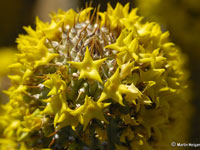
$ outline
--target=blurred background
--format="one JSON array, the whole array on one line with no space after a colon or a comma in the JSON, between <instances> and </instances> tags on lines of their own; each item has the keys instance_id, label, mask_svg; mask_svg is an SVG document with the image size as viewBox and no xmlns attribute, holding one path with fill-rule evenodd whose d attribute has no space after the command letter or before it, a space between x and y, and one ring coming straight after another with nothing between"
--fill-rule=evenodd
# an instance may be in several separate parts
<instances>
[{"instance_id":1,"label":"blurred background","mask_svg":"<svg viewBox=\"0 0 200 150\"><path fill-rule=\"evenodd\" d=\"M193 97L192 102L194 106L194 112L193 118L191 124L190 142L196 143L200 143L200 1L198 0L117 0L111 0L110 2L113 7L118 2L125 4L130 1L130 7L139 7L139 14L145 17L145 21L154 21L159 22L163 30L169 30L170 32L172 42L176 43L188 57L188 62L187 67L191 73L190 77L192 84ZM35 17L38 16L43 21L50 21L49 13L54 11L55 12L60 8L66 10L72 8L76 10L84 7L86 2L91 2L88 0L16 0L18 1L10 0L5 1L1 0L0 3L0 16L1 20L0 27L0 62L1 66L0 71L0 89L3 90L9 88L9 81L6 76L7 70L7 66L14 61L13 56L17 51L15 41L19 34L25 34L23 27L29 25L34 28ZM98 6L98 4L102 4L100 10L105 12L108 0L94 0L92 3L93 6ZM1 92L0 95L0 102L5 103L7 99Z\"/></svg>"}]
</instances>

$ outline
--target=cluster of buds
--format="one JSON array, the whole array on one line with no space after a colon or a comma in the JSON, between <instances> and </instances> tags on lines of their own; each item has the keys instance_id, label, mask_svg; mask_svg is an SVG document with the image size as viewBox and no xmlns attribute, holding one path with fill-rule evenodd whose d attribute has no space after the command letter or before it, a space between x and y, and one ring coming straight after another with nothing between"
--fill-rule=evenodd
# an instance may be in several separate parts
<instances>
[{"instance_id":1,"label":"cluster of buds","mask_svg":"<svg viewBox=\"0 0 200 150\"><path fill-rule=\"evenodd\" d=\"M182 66L181 54L174 44L168 41L169 32L162 33L159 25L155 23L142 23L142 17L137 15L137 9L134 9L129 12L129 4L123 6L118 3L114 9L108 4L107 12L99 12L99 10L88 7L78 13L72 10L66 12L61 10L56 14L51 15L52 23L45 23L36 18L36 29L32 29L30 26L24 28L28 34L19 36L17 40L19 53L16 56L16 62L9 66L12 85L6 92L10 99L8 103L0 106L0 148L3 150L7 149L20 150L32 149L36 150L59 149L57 150L98 149L135 149L139 150L162 149L167 149L171 146L167 144L169 140L175 140L179 135L174 134L181 119L182 107L187 104L182 94L187 94L186 89L186 81L185 72Z\"/></svg>"}]
</instances>

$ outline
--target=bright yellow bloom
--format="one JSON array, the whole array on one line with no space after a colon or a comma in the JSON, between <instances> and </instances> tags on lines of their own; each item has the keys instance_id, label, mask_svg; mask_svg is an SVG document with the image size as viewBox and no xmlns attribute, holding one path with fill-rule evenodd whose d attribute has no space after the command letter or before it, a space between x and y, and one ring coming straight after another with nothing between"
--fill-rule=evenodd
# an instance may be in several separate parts
<instances>
[{"instance_id":1,"label":"bright yellow bloom","mask_svg":"<svg viewBox=\"0 0 200 150\"><path fill-rule=\"evenodd\" d=\"M72 128L74 131L79 123L80 117L80 115L83 110L80 108L79 108L75 110L69 109L71 108L67 108L65 109L64 109L57 122L55 123L57 123L59 128L61 128L69 125L73 127Z\"/></svg>"},{"instance_id":2,"label":"bright yellow bloom","mask_svg":"<svg viewBox=\"0 0 200 150\"><path fill-rule=\"evenodd\" d=\"M65 92L66 87L66 83L62 80L60 76L56 74L50 74L46 77L49 78L43 83L45 87L49 88L50 90L48 94L48 96L55 95L57 95L63 92L64 90Z\"/></svg>"},{"instance_id":3,"label":"bright yellow bloom","mask_svg":"<svg viewBox=\"0 0 200 150\"><path fill-rule=\"evenodd\" d=\"M101 84L102 82L102 81L98 71L100 66L101 66L101 64L107 59L105 58L93 61L92 57L90 55L88 47L86 49L85 56L82 62L75 62L69 61L68 63L75 67L79 70L80 70L80 74L79 79L84 78L93 79L99 81Z\"/></svg>"},{"instance_id":4,"label":"bright yellow bloom","mask_svg":"<svg viewBox=\"0 0 200 150\"><path fill-rule=\"evenodd\" d=\"M15 50L14 48L1 48L0 51L0 65L1 63L0 76L1 76L5 75L8 71L8 66L12 63L14 62L14 58Z\"/></svg>"},{"instance_id":5,"label":"bright yellow bloom","mask_svg":"<svg viewBox=\"0 0 200 150\"><path fill-rule=\"evenodd\" d=\"M61 116L62 112L68 108L67 103L65 100L66 98L65 92L66 88L66 86L65 82L61 79L59 75L55 74L48 75L48 77L50 78L43 83L47 88L51 89L48 94L49 98L44 100L43 101L47 103L47 105L43 111L42 110L42 114L44 114L55 115L54 124L54 126L55 128L58 121Z\"/></svg>"},{"instance_id":6,"label":"bright yellow bloom","mask_svg":"<svg viewBox=\"0 0 200 150\"><path fill-rule=\"evenodd\" d=\"M105 119L103 111L103 107L104 108L110 105L110 103L102 103L98 101L98 102L93 101L90 97L86 96L85 99L85 103L83 104L82 108L78 108L80 109L84 109L84 110L81 114L81 125L82 123L84 127L83 130L85 130L87 126L91 119L97 119L101 121L103 121L107 123L109 122Z\"/></svg>"},{"instance_id":7,"label":"bright yellow bloom","mask_svg":"<svg viewBox=\"0 0 200 150\"><path fill-rule=\"evenodd\" d=\"M138 44L138 40L135 38L134 37L133 32L131 32L127 35L126 31L124 29L120 35L116 42L116 43L106 46L106 48L114 49L118 51L119 51L118 56L119 59L120 57L122 62L120 62L120 63L124 63L129 60L132 59L136 61L137 61L138 57L136 54L136 51L137 53L139 47ZM117 62L119 63L119 61Z\"/></svg>"},{"instance_id":8,"label":"bright yellow bloom","mask_svg":"<svg viewBox=\"0 0 200 150\"><path fill-rule=\"evenodd\" d=\"M102 22L101 20L101 25L105 25L110 27L111 29L120 28L124 26L130 27L129 26L130 24L135 23L135 22L139 17L136 15L137 9L133 9L129 14L129 3L124 6L124 7L119 3L118 2L115 8L114 8L109 4L108 3L107 11L103 13L101 12L97 13L101 16Z\"/></svg>"},{"instance_id":9,"label":"bright yellow bloom","mask_svg":"<svg viewBox=\"0 0 200 150\"><path fill-rule=\"evenodd\" d=\"M15 62L15 56L14 58L15 53L16 53L14 48L9 48L3 47L1 48L0 49L0 65L1 63L0 72L0 89L1 91L7 89L9 84L7 77L6 77L9 72L8 66L11 64ZM7 100L7 97L4 96L3 93L0 92L0 103L4 102L4 104Z\"/></svg>"},{"instance_id":10,"label":"bright yellow bloom","mask_svg":"<svg viewBox=\"0 0 200 150\"><path fill-rule=\"evenodd\" d=\"M186 102L188 91L184 92L187 86L187 77L182 69L180 53L173 43L168 42L169 32L162 33L160 26L155 23L142 23L142 18L136 15L137 9L129 11L129 4L122 6L119 2L114 9L109 4L106 12L100 12L95 10L91 7L81 10L78 13L72 10L66 12L61 10L56 13L51 14L52 21L49 23L45 23L36 18L36 30L29 27L24 27L28 35L20 35L17 40L20 53L16 55L16 62L9 66L11 74L9 75L12 85L6 92L10 99L8 103L0 106L0 145L3 149L12 148L15 150L22 149L35 149L44 150L48 147L54 149L83 149L88 147L88 149L101 149L104 145L110 149L142 149L146 150L155 149L155 150L162 149L170 139L167 133L173 133L173 140L177 140L176 128L182 113L188 103ZM9 142L11 143L11 147L5 145ZM165 148L170 149L170 145Z\"/></svg>"},{"instance_id":11,"label":"bright yellow bloom","mask_svg":"<svg viewBox=\"0 0 200 150\"><path fill-rule=\"evenodd\" d=\"M133 84L130 86L129 87L121 83L119 71L119 68L118 68L111 78L109 78L107 82L104 85L104 89L98 101L100 102L105 100L111 98L116 102L122 105L122 106L126 106L123 103L122 93L123 94L127 94L127 97L132 97L134 100L134 98L138 96L139 93L139 89L138 91L136 87L135 88ZM133 95L138 95L136 96L134 96L133 98Z\"/></svg>"}]
</instances>

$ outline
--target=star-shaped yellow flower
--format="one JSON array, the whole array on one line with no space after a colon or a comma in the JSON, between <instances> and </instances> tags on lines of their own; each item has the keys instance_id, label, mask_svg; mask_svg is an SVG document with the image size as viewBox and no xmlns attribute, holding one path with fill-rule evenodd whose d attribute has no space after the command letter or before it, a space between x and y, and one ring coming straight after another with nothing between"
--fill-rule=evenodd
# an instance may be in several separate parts
<instances>
[{"instance_id":1,"label":"star-shaped yellow flower","mask_svg":"<svg viewBox=\"0 0 200 150\"><path fill-rule=\"evenodd\" d=\"M122 62L123 63L124 63L128 61L129 60L133 60L131 59L138 60L138 56L136 55L136 51L137 52L139 47L139 43L137 38L135 38L134 33L133 31L129 33L128 34L126 30L123 30L117 40L116 43L110 44L112 45L107 45L105 48L113 49L119 51L118 55L117 53L118 59L118 64L120 61L120 66Z\"/></svg>"},{"instance_id":2,"label":"star-shaped yellow flower","mask_svg":"<svg viewBox=\"0 0 200 150\"><path fill-rule=\"evenodd\" d=\"M66 88L66 84L65 81L62 80L60 76L61 75L55 74L51 74L47 75L48 79L44 82L43 81L44 86L50 89L50 93L49 91L48 96L53 95L57 95L61 93L61 92L66 90L67 86Z\"/></svg>"},{"instance_id":3,"label":"star-shaped yellow flower","mask_svg":"<svg viewBox=\"0 0 200 150\"><path fill-rule=\"evenodd\" d=\"M77 126L79 122L80 114L80 113L83 111L79 109L73 110L69 108L66 108L62 113L60 117L57 122L59 124L58 127L59 128L61 128L65 126L71 125L72 128L74 131Z\"/></svg>"},{"instance_id":4,"label":"star-shaped yellow flower","mask_svg":"<svg viewBox=\"0 0 200 150\"><path fill-rule=\"evenodd\" d=\"M23 126L23 131L32 132L30 131L39 130L41 128L42 124L42 115L40 115L40 111L41 110L37 109L32 113L34 114L24 116L24 121L21 122L21 123Z\"/></svg>"},{"instance_id":5,"label":"star-shaped yellow flower","mask_svg":"<svg viewBox=\"0 0 200 150\"><path fill-rule=\"evenodd\" d=\"M80 121L82 125L83 123L84 129L82 130L85 130L89 122L93 119L97 119L105 122L108 123L108 122L105 118L103 112L103 108L104 108L110 105L110 103L106 103L98 102L93 101L90 97L86 96L85 98L85 102L84 105L82 105L79 109L83 110L81 114L81 116Z\"/></svg>"},{"instance_id":6,"label":"star-shaped yellow flower","mask_svg":"<svg viewBox=\"0 0 200 150\"><path fill-rule=\"evenodd\" d=\"M83 78L87 78L96 80L100 82L101 84L102 82L101 78L98 71L98 70L101 65L106 59L106 58L101 59L94 61L93 60L91 56L90 55L88 47L86 49L85 56L82 62L75 62L69 61L68 63L70 64L79 70L80 70L80 74L79 79Z\"/></svg>"},{"instance_id":7,"label":"star-shaped yellow flower","mask_svg":"<svg viewBox=\"0 0 200 150\"><path fill-rule=\"evenodd\" d=\"M109 98L111 98L115 101L124 106L123 101L122 95L120 94L124 94L128 92L129 92L127 87L125 86L127 85L121 84L119 69L119 67L109 80L105 83L103 91L98 101L100 102Z\"/></svg>"},{"instance_id":8,"label":"star-shaped yellow flower","mask_svg":"<svg viewBox=\"0 0 200 150\"><path fill-rule=\"evenodd\" d=\"M132 73L130 72L136 68L134 65L134 61L130 62L129 60L127 63L120 66L121 67L120 78L121 80L122 78L122 80L126 78L127 75L128 77L128 75Z\"/></svg>"},{"instance_id":9,"label":"star-shaped yellow flower","mask_svg":"<svg viewBox=\"0 0 200 150\"><path fill-rule=\"evenodd\" d=\"M66 89L66 85L64 81L63 81L59 75L55 74L49 74L48 77L50 78L43 83L45 87L49 88L50 90L48 94L49 98L42 101L47 103L47 105L43 111L40 113L43 114L55 115L54 122L54 127L55 127L60 117L62 112L68 108L68 106L66 100L66 95L65 91Z\"/></svg>"},{"instance_id":10,"label":"star-shaped yellow flower","mask_svg":"<svg viewBox=\"0 0 200 150\"><path fill-rule=\"evenodd\" d=\"M158 48L154 50L153 49L152 53L141 53L140 56L141 57L140 62L143 63L150 63L152 68L154 69L159 68L163 65L164 62L165 64L166 58L161 55L163 54L160 54L160 48Z\"/></svg>"},{"instance_id":11,"label":"star-shaped yellow flower","mask_svg":"<svg viewBox=\"0 0 200 150\"><path fill-rule=\"evenodd\" d=\"M135 99L136 100L138 98L140 98L142 94L137 87L134 87L136 86L132 83L129 87L128 85L128 93L127 91L125 99L130 102L134 103L136 105Z\"/></svg>"},{"instance_id":12,"label":"star-shaped yellow flower","mask_svg":"<svg viewBox=\"0 0 200 150\"><path fill-rule=\"evenodd\" d=\"M129 13L128 14L129 8L129 4L127 4L123 7L120 3L117 3L116 7L114 9L109 3L107 7L107 11L103 13L102 12L98 12L98 16L99 14L101 18L101 25L105 25L105 24L107 25L108 24L112 30L113 29L118 27L122 27L122 21L123 19L128 17Z\"/></svg>"}]
</instances>

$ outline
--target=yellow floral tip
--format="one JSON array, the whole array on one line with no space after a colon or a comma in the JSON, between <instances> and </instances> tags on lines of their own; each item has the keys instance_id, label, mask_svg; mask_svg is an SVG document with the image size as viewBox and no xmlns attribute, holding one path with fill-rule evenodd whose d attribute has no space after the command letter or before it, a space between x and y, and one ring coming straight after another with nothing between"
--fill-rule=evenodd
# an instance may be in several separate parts
<instances>
[{"instance_id":1,"label":"yellow floral tip","mask_svg":"<svg viewBox=\"0 0 200 150\"><path fill-rule=\"evenodd\" d=\"M15 62L15 60L14 55L16 54L16 50L14 48L10 47L11 48L7 47L1 47L0 50L0 62L1 66L0 73L1 78L4 74L5 76L7 72L8 74L9 69L8 71L8 66Z\"/></svg>"},{"instance_id":2,"label":"yellow floral tip","mask_svg":"<svg viewBox=\"0 0 200 150\"><path fill-rule=\"evenodd\" d=\"M59 56L59 54L55 54L47 53L48 54L41 59L43 60L36 61L34 67L35 68L39 67L39 66L48 64L51 60L58 56Z\"/></svg>"},{"instance_id":3,"label":"yellow floral tip","mask_svg":"<svg viewBox=\"0 0 200 150\"><path fill-rule=\"evenodd\" d=\"M82 107L84 108L84 110L81 114L81 119L80 121L82 125L83 123L83 130L85 130L88 125L89 122L93 119L97 119L101 121L103 121L107 123L109 122L105 119L103 112L103 108L108 106L110 104L104 105L103 106L100 102L96 102L91 99L91 98L86 95L85 100L85 102Z\"/></svg>"},{"instance_id":4,"label":"yellow floral tip","mask_svg":"<svg viewBox=\"0 0 200 150\"><path fill-rule=\"evenodd\" d=\"M119 68L118 68L111 78L110 77L106 83L105 83L103 92L102 93L98 101L100 102L105 100L111 98L116 102L123 106L125 106L123 102L122 94L127 94L127 96L131 94L132 98L135 99L134 96L133 98L134 92L137 96L140 92L133 84L129 87L133 87L131 88L130 88L126 85L122 84L120 78ZM134 88L136 89L133 89Z\"/></svg>"},{"instance_id":5,"label":"yellow floral tip","mask_svg":"<svg viewBox=\"0 0 200 150\"><path fill-rule=\"evenodd\" d=\"M134 61L130 62L130 61L125 64L123 64L120 66L121 70L120 75L120 79L125 79L126 77L127 76L132 72L130 71L134 71L132 70L137 68L135 67L134 69Z\"/></svg>"},{"instance_id":6,"label":"yellow floral tip","mask_svg":"<svg viewBox=\"0 0 200 150\"><path fill-rule=\"evenodd\" d=\"M0 105L0 145L0 149L11 149L15 150L22 149L36 149L35 145L39 145L38 150L53 149L94 149L110 145L110 149L140 149L149 150L153 149L157 150L162 148L171 149L167 144L171 138L178 142L181 134L186 129L183 125L187 124L185 120L188 120L190 114L188 104L189 97L188 78L187 72L184 68L184 61L181 53L174 43L169 42L169 32L163 32L158 24L149 22L143 23L143 17L137 16L137 9L130 9L129 4L123 5L117 3L116 7L112 7L109 3L105 12L100 12L98 8L88 7L78 12L71 9L67 11L60 10L56 13L51 13L51 22L42 22L37 16L35 29L29 26L24 28L27 33L26 35L20 35L17 39L19 53L17 53L15 57L8 67L9 73L8 77L11 81L11 85L6 92L10 99L8 103Z\"/></svg>"},{"instance_id":7,"label":"yellow floral tip","mask_svg":"<svg viewBox=\"0 0 200 150\"><path fill-rule=\"evenodd\" d=\"M118 68L112 77L109 79L108 80L104 85L104 90L101 95L98 101L100 102L105 100L109 98L111 98L115 101L119 103L123 106L124 106L122 96L120 92L120 89L119 88L121 84L119 73L119 68Z\"/></svg>"},{"instance_id":8,"label":"yellow floral tip","mask_svg":"<svg viewBox=\"0 0 200 150\"><path fill-rule=\"evenodd\" d=\"M49 93L48 92L48 96L53 95L57 95L63 92L66 88L66 84L61 78L58 74L49 74L47 77L49 78L42 84L45 86L50 89L51 89Z\"/></svg>"},{"instance_id":9,"label":"yellow floral tip","mask_svg":"<svg viewBox=\"0 0 200 150\"><path fill-rule=\"evenodd\" d=\"M92 56L91 58L90 53L88 47L86 49L84 58L82 62L75 62L69 61L67 62L76 68L80 71L80 74L79 79L84 78L86 78L96 80L100 82L101 84L102 82L99 72L98 73L99 68L101 65L106 59L106 58L101 59L93 61Z\"/></svg>"},{"instance_id":10,"label":"yellow floral tip","mask_svg":"<svg viewBox=\"0 0 200 150\"><path fill-rule=\"evenodd\" d=\"M108 26L112 29L117 28L119 28L123 26L123 19L129 17L129 12L128 14L129 8L129 3L126 4L126 6L120 5L122 4L118 3L117 4L115 8L111 8L113 7L108 3L107 8L107 12L101 13L100 11L99 15L101 16L102 21L102 25L104 25Z\"/></svg>"},{"instance_id":11,"label":"yellow floral tip","mask_svg":"<svg viewBox=\"0 0 200 150\"><path fill-rule=\"evenodd\" d=\"M74 131L79 123L79 117L78 115L74 115L73 111L71 110L65 110L60 117L56 123L57 123L60 128L64 127L69 125L73 127L72 128Z\"/></svg>"}]
</instances>

